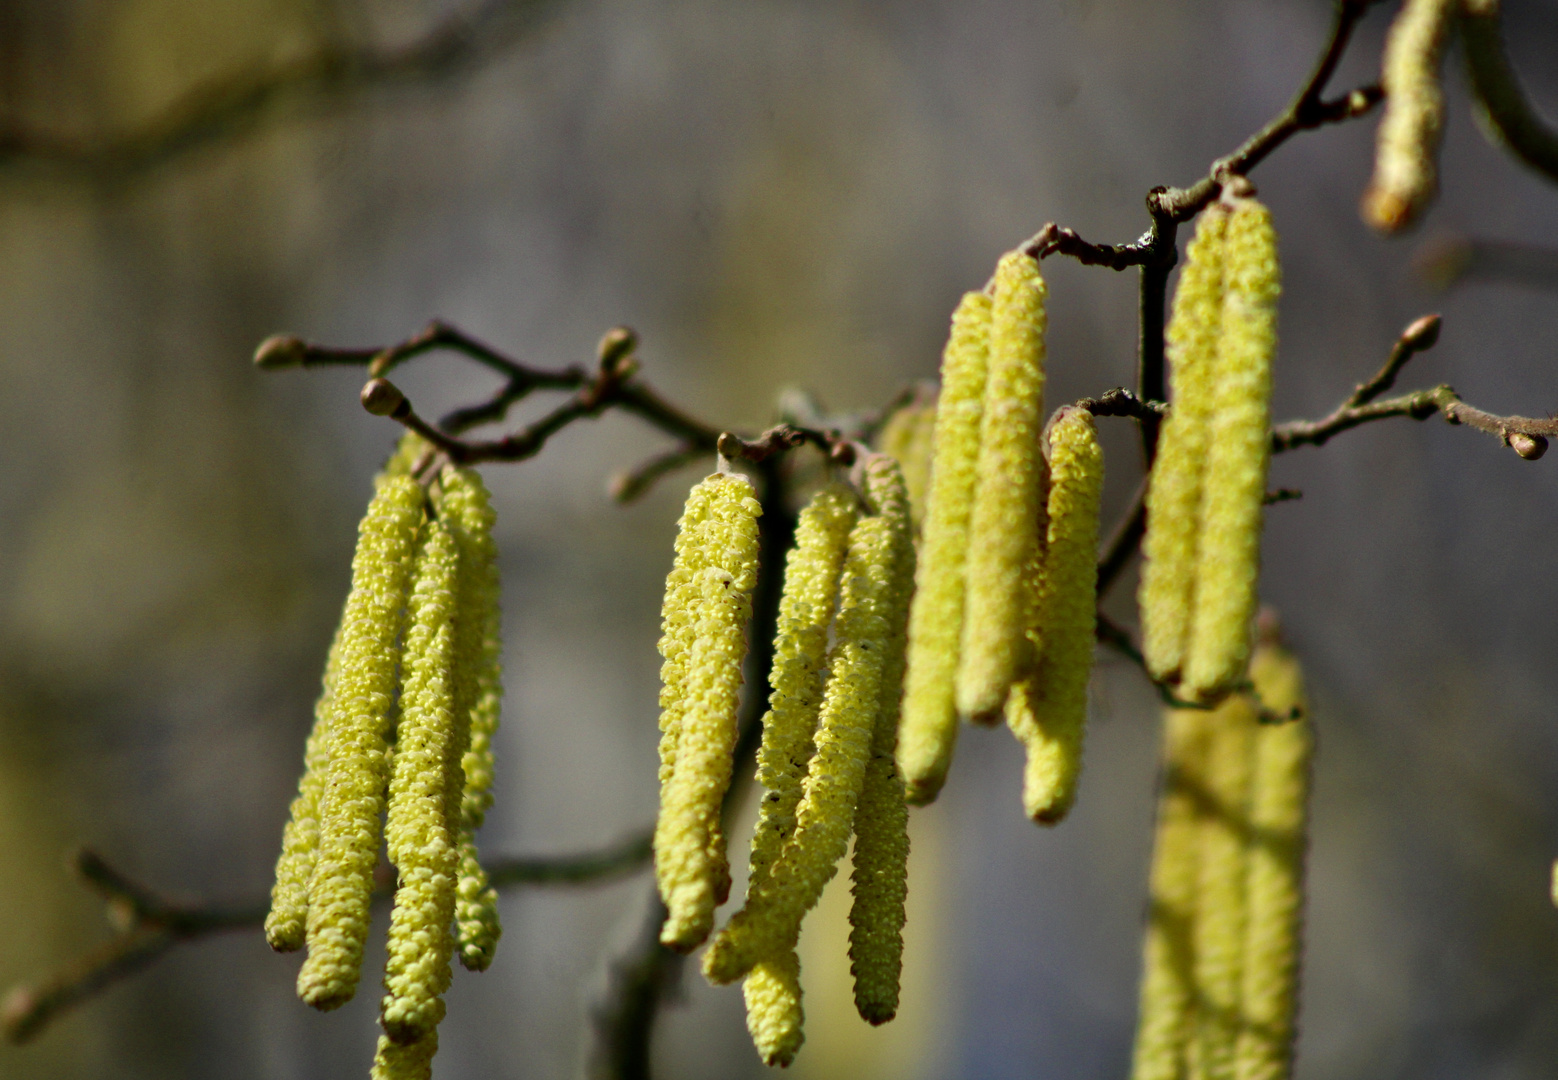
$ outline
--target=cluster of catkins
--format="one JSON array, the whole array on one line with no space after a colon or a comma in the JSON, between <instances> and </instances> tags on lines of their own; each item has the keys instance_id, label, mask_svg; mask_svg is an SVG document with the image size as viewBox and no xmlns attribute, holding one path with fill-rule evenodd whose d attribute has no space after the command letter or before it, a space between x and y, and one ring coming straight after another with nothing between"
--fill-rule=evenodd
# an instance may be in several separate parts
<instances>
[{"instance_id":1,"label":"cluster of catkins","mask_svg":"<svg viewBox=\"0 0 1558 1080\"><path fill-rule=\"evenodd\" d=\"M371 1075L377 1080L427 1080L455 952L472 971L488 967L500 933L495 895L478 860L474 837L491 802L492 744L501 705L499 589L488 494L476 472L446 467L426 491L412 473L426 446L408 435L381 475L360 528L349 597L329 656L299 788L284 835L265 934L278 951L309 949L297 982L301 1000L321 1010L335 1009L355 995L368 928L383 816L388 853L397 873L381 1014L383 1030Z\"/></svg>"},{"instance_id":2,"label":"cluster of catkins","mask_svg":"<svg viewBox=\"0 0 1558 1080\"><path fill-rule=\"evenodd\" d=\"M1044 423L1044 286L1034 257L1017 251L1002 258L988 291L966 295L954 318L935 412L922 401L883 440L906 460L881 452L863 458L855 484L829 483L803 509L786 563L758 771L763 788L745 905L709 943L702 970L716 984L744 978L749 1030L764 1061L785 1066L803 1041L797 943L801 924L854 839L850 951L858 1012L873 1025L892 1019L898 1007L908 846L907 805L933 800L948 770L959 715L986 723L1005 717L1028 751L1025 805L1035 821L1059 821L1074 795L1093 649L1097 534L1103 463L1090 413L1071 407ZM688 952L708 939L731 884L719 814L731 775L746 625L757 568L759 506L745 477L721 472L693 487L682 518L662 613L661 811L655 839L656 875L668 913L661 941Z\"/></svg>"}]
</instances>

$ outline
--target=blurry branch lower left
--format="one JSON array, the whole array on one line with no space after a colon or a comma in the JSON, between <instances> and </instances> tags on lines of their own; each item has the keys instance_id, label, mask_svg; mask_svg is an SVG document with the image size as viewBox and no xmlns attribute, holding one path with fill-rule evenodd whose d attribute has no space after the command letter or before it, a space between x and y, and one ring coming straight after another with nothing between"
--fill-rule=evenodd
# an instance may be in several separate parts
<instances>
[{"instance_id":1,"label":"blurry branch lower left","mask_svg":"<svg viewBox=\"0 0 1558 1080\"><path fill-rule=\"evenodd\" d=\"M0 120L0 169L26 167L57 175L101 181L132 181L199 149L240 138L266 125L389 85L434 84L467 75L528 36L562 0L481 0L452 12L411 43L393 47L336 40L322 42L312 55L266 70L245 69L192 87L156 116L128 131L83 135L41 129L14 115Z\"/></svg>"},{"instance_id":2,"label":"blurry branch lower left","mask_svg":"<svg viewBox=\"0 0 1558 1080\"><path fill-rule=\"evenodd\" d=\"M20 1044L33 1040L54 1020L162 957L177 944L196 941L221 931L258 929L265 921L271 903L264 899L233 906L176 903L127 878L92 851L84 849L74 855L72 865L85 884L104 899L110 924L116 932L113 938L37 982L14 987L0 1003L0 1030L9 1043ZM523 885L580 885L601 883L635 873L649 864L651 832L645 830L597 850L556 856L502 858L489 861L484 865L491 885L501 888ZM389 899L394 887L386 874L375 881L374 900Z\"/></svg>"}]
</instances>

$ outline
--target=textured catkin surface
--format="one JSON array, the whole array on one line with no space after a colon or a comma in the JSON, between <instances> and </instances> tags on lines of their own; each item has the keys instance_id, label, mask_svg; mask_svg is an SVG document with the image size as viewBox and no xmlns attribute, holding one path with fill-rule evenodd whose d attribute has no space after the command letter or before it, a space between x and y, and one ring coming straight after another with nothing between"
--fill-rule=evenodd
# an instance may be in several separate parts
<instances>
[{"instance_id":1,"label":"textured catkin surface","mask_svg":"<svg viewBox=\"0 0 1558 1080\"><path fill-rule=\"evenodd\" d=\"M917 538L923 526L926 506L930 488L937 416L937 395L930 387L922 384L916 388L916 399L893 413L884 426L877 441L881 450L899 462L909 499L911 524Z\"/></svg>"},{"instance_id":2,"label":"textured catkin surface","mask_svg":"<svg viewBox=\"0 0 1558 1080\"><path fill-rule=\"evenodd\" d=\"M1302 676L1295 658L1276 645L1262 645L1251 660L1251 678L1265 708L1284 717L1297 707L1300 718L1286 723L1261 725L1255 735L1247 887L1247 911L1240 1010L1242 1022L1236 1043L1235 1080L1286 1080L1291 1072L1296 1024L1302 929L1304 861L1313 736L1303 698Z\"/></svg>"},{"instance_id":3,"label":"textured catkin surface","mask_svg":"<svg viewBox=\"0 0 1558 1080\"><path fill-rule=\"evenodd\" d=\"M442 508L459 551L460 571L457 593L455 681L457 726L449 760L449 818L457 836L459 863L456 909L457 952L464 967L483 971L490 965L501 932L496 890L490 887L480 863L475 837L493 800L493 741L501 717L501 588L493 533L495 517L485 485L473 469L448 469L444 475Z\"/></svg>"},{"instance_id":4,"label":"textured catkin surface","mask_svg":"<svg viewBox=\"0 0 1558 1080\"><path fill-rule=\"evenodd\" d=\"M1074 801L1080 770L1095 640L1098 523L1104 474L1103 458L1092 416L1084 410L1066 409L1052 427L1047 541L1035 608L1041 646L1030 672L1014 685L1006 703L1006 720L1024 745L1027 757L1023 795L1025 813L1038 823L1055 824L1065 816Z\"/></svg>"},{"instance_id":5,"label":"textured catkin surface","mask_svg":"<svg viewBox=\"0 0 1558 1080\"><path fill-rule=\"evenodd\" d=\"M1242 681L1247 666L1257 600L1261 533L1269 449L1270 402L1280 280L1275 236L1269 211L1255 200L1239 199L1230 214L1225 244L1224 291L1210 437L1207 453L1190 648L1185 661L1184 684L1189 695L1203 699L1212 698Z\"/></svg>"},{"instance_id":6,"label":"textured catkin surface","mask_svg":"<svg viewBox=\"0 0 1558 1080\"><path fill-rule=\"evenodd\" d=\"M714 475L701 482L709 487L708 518L700 541L707 565L692 578L698 588L686 617L693 619L694 632L686 660L684 699L673 773L664 791L654 842L657 879L669 913L660 938L664 944L688 952L708 937L723 881L728 889L728 872L717 828L721 802L730 781L748 619L758 560L758 519L761 509L746 478L735 475Z\"/></svg>"},{"instance_id":7,"label":"textured catkin surface","mask_svg":"<svg viewBox=\"0 0 1558 1080\"><path fill-rule=\"evenodd\" d=\"M435 1028L419 1041L409 1045L398 1045L385 1036L380 1036L369 1080L430 1080L432 1073L432 1061L438 1049L438 1036Z\"/></svg>"},{"instance_id":8,"label":"textured catkin surface","mask_svg":"<svg viewBox=\"0 0 1558 1080\"><path fill-rule=\"evenodd\" d=\"M1164 775L1159 799L1149 883L1149 902L1137 1027L1131 1074L1132 1080L1183 1080L1187 1075L1187 1049L1195 1027L1195 978L1192 933L1199 862L1199 829L1198 794L1203 786L1210 736L1209 713L1195 710L1167 710L1164 717Z\"/></svg>"},{"instance_id":9,"label":"textured catkin surface","mask_svg":"<svg viewBox=\"0 0 1558 1080\"><path fill-rule=\"evenodd\" d=\"M957 735L955 688L964 609L964 568L977 471L980 433L988 359L990 298L982 293L967 293L955 312L943 360L933 439L933 459L914 598L911 607L908 661L897 757L911 803L922 804L933 801L944 782Z\"/></svg>"},{"instance_id":10,"label":"textured catkin surface","mask_svg":"<svg viewBox=\"0 0 1558 1080\"><path fill-rule=\"evenodd\" d=\"M855 842L852 877L849 947L857 1012L871 1024L885 1023L896 1015L900 991L909 845L904 784L896 766L895 756L905 662L907 610L913 586L915 557L906 483L898 482L891 469L883 467L873 493L879 514L891 523L894 536L893 577L885 614L888 622L879 709L854 822Z\"/></svg>"},{"instance_id":11,"label":"textured catkin surface","mask_svg":"<svg viewBox=\"0 0 1558 1080\"><path fill-rule=\"evenodd\" d=\"M1439 71L1457 5L1455 0L1407 0L1391 27L1387 38L1380 79L1386 95L1384 113L1378 126L1374 172L1362 206L1364 220L1386 234L1400 231L1413 223L1432 200L1437 188L1437 157L1444 126L1445 106Z\"/></svg>"},{"instance_id":12,"label":"textured catkin surface","mask_svg":"<svg viewBox=\"0 0 1558 1080\"><path fill-rule=\"evenodd\" d=\"M804 1040L803 1023L804 1019L799 978L799 958L792 948L757 964L748 974L743 985L748 1029L759 1055L766 1065L784 1067L791 1063Z\"/></svg>"},{"instance_id":13,"label":"textured catkin surface","mask_svg":"<svg viewBox=\"0 0 1558 1080\"><path fill-rule=\"evenodd\" d=\"M456 742L455 621L459 567L457 543L442 519L428 522L417 559L403 651L403 682L387 814L386 847L398 878L388 940L381 1023L393 1041L407 1045L425 1036L443 1018L442 996L449 986L458 847L448 813L451 777L447 766Z\"/></svg>"},{"instance_id":14,"label":"textured catkin surface","mask_svg":"<svg viewBox=\"0 0 1558 1080\"><path fill-rule=\"evenodd\" d=\"M369 903L388 778L386 737L394 694L402 611L408 591L416 536L423 516L423 493L415 481L403 475L386 482L375 495L359 531L359 546L353 562L353 581L343 621L342 656L329 737L329 767L317 862L310 883L307 939L309 954L298 976L298 994L307 1003L321 1009L335 1008L353 997L359 979L363 946L369 926Z\"/></svg>"},{"instance_id":15,"label":"textured catkin surface","mask_svg":"<svg viewBox=\"0 0 1558 1080\"><path fill-rule=\"evenodd\" d=\"M1017 676L1025 651L1026 612L1022 586L1025 564L1039 539L1039 522L1043 507L1041 437L1044 420L1045 288L1036 260L1018 251L1002 256L995 273L991 317L989 361L973 509L969 525L965 607L956 688L958 713L984 723L999 719L1008 689Z\"/></svg>"},{"instance_id":16,"label":"textured catkin surface","mask_svg":"<svg viewBox=\"0 0 1558 1080\"><path fill-rule=\"evenodd\" d=\"M1216 373L1217 346L1222 320L1224 245L1229 211L1219 202L1202 213L1175 292L1166 337L1173 401L1172 411L1162 428L1147 497L1147 531L1144 540L1139 599L1143 629L1143 653L1150 672L1159 680L1177 680L1182 672L1192 617L1205 457L1210 434Z\"/></svg>"},{"instance_id":17,"label":"textured catkin surface","mask_svg":"<svg viewBox=\"0 0 1558 1080\"><path fill-rule=\"evenodd\" d=\"M882 515L860 519L851 531L833 647L828 658L828 679L812 758L797 811L797 829L772 865L767 887L749 888L746 904L704 954L704 974L715 983L727 983L747 973L757 961L794 949L802 917L815 905L848 845L880 704L884 655L889 634L887 614L893 602L895 536L893 524Z\"/></svg>"}]
</instances>

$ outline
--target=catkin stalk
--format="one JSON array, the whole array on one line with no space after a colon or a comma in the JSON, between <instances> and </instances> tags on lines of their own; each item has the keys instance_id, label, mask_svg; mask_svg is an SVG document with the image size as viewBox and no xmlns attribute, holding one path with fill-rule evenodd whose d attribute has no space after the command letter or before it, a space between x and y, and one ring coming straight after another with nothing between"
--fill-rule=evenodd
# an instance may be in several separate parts
<instances>
[{"instance_id":1,"label":"catkin stalk","mask_svg":"<svg viewBox=\"0 0 1558 1080\"><path fill-rule=\"evenodd\" d=\"M1084 409L1062 409L1049 434L1051 453L1047 543L1044 548L1043 572L1035 606L1040 650L1028 673L1014 685L1006 703L1006 719L1027 752L1023 798L1026 814L1040 824L1055 824L1065 817L1074 801L1081 766L1089 684L1094 656L1097 588L1096 551L1103 477L1103 459L1093 419Z\"/></svg>"},{"instance_id":2,"label":"catkin stalk","mask_svg":"<svg viewBox=\"0 0 1558 1080\"><path fill-rule=\"evenodd\" d=\"M956 688L958 713L981 723L998 720L1009 689L1019 673L1026 649L1026 613L1022 586L1025 564L1040 539L1039 522L1043 509L1041 436L1044 420L1045 288L1036 259L1018 250L1002 256L995 273L991 317L989 368L981 426L977 481L969 529L965 608Z\"/></svg>"},{"instance_id":3,"label":"catkin stalk","mask_svg":"<svg viewBox=\"0 0 1558 1080\"><path fill-rule=\"evenodd\" d=\"M305 1002L321 1009L332 1009L351 999L360 976L362 952L369 924L369 904L387 782L387 737L394 692L401 613L409 587L415 537L423 515L423 493L415 480L403 475L386 482L374 496L360 529L351 590L343 619L341 665L330 724L327 798L321 820L319 852L310 882L307 936L309 954L298 976L298 993Z\"/></svg>"},{"instance_id":4,"label":"catkin stalk","mask_svg":"<svg viewBox=\"0 0 1558 1080\"><path fill-rule=\"evenodd\" d=\"M1205 460L1214 406L1217 348L1222 322L1224 245L1228 215L1226 204L1214 203L1201 215L1174 296L1166 337L1173 401L1172 410L1162 427L1146 500L1147 521L1139 595L1143 633L1143 654L1149 670L1155 679L1177 682L1182 674L1192 618Z\"/></svg>"},{"instance_id":5,"label":"catkin stalk","mask_svg":"<svg viewBox=\"0 0 1558 1080\"><path fill-rule=\"evenodd\" d=\"M1457 0L1407 0L1390 28L1385 47L1381 79L1386 96L1385 109L1378 130L1374 175L1362 201L1363 217L1368 224L1386 234L1400 231L1412 225L1433 199L1437 189L1437 157L1443 130L1445 110L1440 70L1452 20L1458 6Z\"/></svg>"},{"instance_id":6,"label":"catkin stalk","mask_svg":"<svg viewBox=\"0 0 1558 1080\"><path fill-rule=\"evenodd\" d=\"M664 791L654 842L657 879L669 914L661 934L662 943L684 952L696 948L709 934L718 897L729 881L718 824L722 800L731 778L742 663L746 650L745 628L751 612L751 594L756 578L758 554L757 516L762 512L748 481L739 475L716 474L700 482L709 488L708 521L700 539L707 565L696 576L696 606L680 617L691 619L695 628L686 663L684 697L673 774Z\"/></svg>"},{"instance_id":7,"label":"catkin stalk","mask_svg":"<svg viewBox=\"0 0 1558 1080\"><path fill-rule=\"evenodd\" d=\"M450 749L449 818L456 832L460 862L456 903L457 953L468 970L485 970L490 964L501 932L496 890L491 887L481 865L475 837L491 805L494 769L493 740L501 717L501 591L493 532L495 520L488 493L478 473L469 469L449 469L444 472L442 509L460 551L455 671L458 716L465 718Z\"/></svg>"},{"instance_id":8,"label":"catkin stalk","mask_svg":"<svg viewBox=\"0 0 1558 1080\"><path fill-rule=\"evenodd\" d=\"M849 952L857 1012L875 1026L893 1019L898 1007L907 898L908 818L905 790L895 759L906 658L906 624L915 571L915 557L906 484L895 485L890 471L883 467L888 481L879 485L878 513L892 523L894 575L886 615L888 626L879 709L873 732L870 754L855 814Z\"/></svg>"},{"instance_id":9,"label":"catkin stalk","mask_svg":"<svg viewBox=\"0 0 1558 1080\"><path fill-rule=\"evenodd\" d=\"M1186 658L1184 684L1190 696L1203 700L1213 699L1241 682L1247 665L1257 599L1261 531L1269 449L1271 373L1276 344L1276 307L1280 284L1275 235L1268 209L1252 199L1238 199L1229 217L1225 250L1224 291L1209 446L1207 454L1190 647Z\"/></svg>"},{"instance_id":10,"label":"catkin stalk","mask_svg":"<svg viewBox=\"0 0 1558 1080\"><path fill-rule=\"evenodd\" d=\"M1267 709L1283 717L1297 712L1298 719L1278 724L1261 724L1255 735L1253 788L1250 809L1250 848L1247 883L1247 907L1241 999L1242 1026L1236 1039L1235 1080L1287 1080L1291 1072L1298 1000L1307 806L1313 738L1303 701L1302 675L1295 658L1273 642L1257 649L1250 670L1256 692Z\"/></svg>"},{"instance_id":11,"label":"catkin stalk","mask_svg":"<svg viewBox=\"0 0 1558 1080\"><path fill-rule=\"evenodd\" d=\"M964 572L977 471L988 357L991 300L982 292L966 293L953 316L951 333L943 358L933 440L933 459L915 592L911 606L906 681L897 757L911 804L932 802L945 781L957 734L955 687L964 612Z\"/></svg>"},{"instance_id":12,"label":"catkin stalk","mask_svg":"<svg viewBox=\"0 0 1558 1080\"><path fill-rule=\"evenodd\" d=\"M449 763L458 735L455 683L458 547L443 519L427 523L416 564L404 645L403 680L386 827L387 851L399 875L389 933L381 1023L393 1042L409 1045L426 1036L442 1020L454 943L450 931L455 906L458 863L457 834L451 830Z\"/></svg>"},{"instance_id":13,"label":"catkin stalk","mask_svg":"<svg viewBox=\"0 0 1558 1080\"><path fill-rule=\"evenodd\" d=\"M889 614L902 599L894 595L898 580L895 559L900 547L899 533L906 514L880 514L862 519L851 529L834 645L829 655L829 674L812 758L797 811L797 828L772 865L767 887L749 888L746 904L704 953L703 970L709 981L722 985L744 975L759 961L794 949L802 918L816 903L847 849L881 701L883 672L890 633ZM902 481L892 460L878 455L867 467L868 498L879 507L888 501L879 493L894 480L901 506Z\"/></svg>"}]
</instances>

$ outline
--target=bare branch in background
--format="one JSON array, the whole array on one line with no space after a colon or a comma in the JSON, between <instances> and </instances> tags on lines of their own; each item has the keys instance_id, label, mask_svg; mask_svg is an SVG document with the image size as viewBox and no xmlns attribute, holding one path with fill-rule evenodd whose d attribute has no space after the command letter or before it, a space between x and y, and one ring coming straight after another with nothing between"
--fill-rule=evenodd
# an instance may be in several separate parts
<instances>
[{"instance_id":1,"label":"bare branch in background","mask_svg":"<svg viewBox=\"0 0 1558 1080\"><path fill-rule=\"evenodd\" d=\"M438 82L470 72L521 40L560 0L486 0L443 18L433 29L408 45L392 49L335 42L324 44L312 56L262 72L246 70L195 87L153 119L128 132L106 137L78 136L33 128L17 118L0 125L0 168L24 165L97 180L127 180L151 172L196 150L240 137L273 119L384 86Z\"/></svg>"},{"instance_id":2,"label":"bare branch in background","mask_svg":"<svg viewBox=\"0 0 1558 1080\"><path fill-rule=\"evenodd\" d=\"M1461 23L1464 52L1469 78L1476 101L1478 120L1495 142L1501 144L1517 158L1550 181L1558 182L1558 134L1530 105L1505 49L1500 22L1500 0L1464 0Z\"/></svg>"},{"instance_id":3,"label":"bare branch in background","mask_svg":"<svg viewBox=\"0 0 1558 1080\"><path fill-rule=\"evenodd\" d=\"M1558 289L1558 250L1519 242L1473 238L1451 235L1427 241L1413 254L1413 268L1419 278L1431 286L1442 290L1465 281L1493 281L1524 285L1545 289Z\"/></svg>"}]
</instances>

